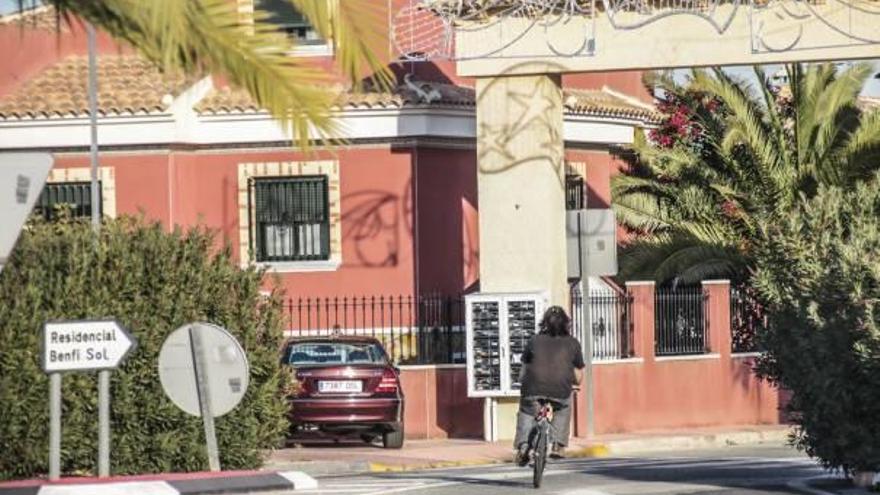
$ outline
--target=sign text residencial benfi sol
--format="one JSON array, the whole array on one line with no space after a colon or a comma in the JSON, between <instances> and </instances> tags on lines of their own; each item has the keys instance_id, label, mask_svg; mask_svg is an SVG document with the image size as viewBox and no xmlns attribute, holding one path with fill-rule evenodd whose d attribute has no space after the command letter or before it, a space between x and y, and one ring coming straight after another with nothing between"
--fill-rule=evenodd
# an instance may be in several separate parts
<instances>
[{"instance_id":1,"label":"sign text residencial benfi sol","mask_svg":"<svg viewBox=\"0 0 880 495\"><path fill-rule=\"evenodd\" d=\"M110 369L116 367L134 345L134 338L117 322L113 320L95 321L45 323L43 363L45 372Z\"/></svg>"}]
</instances>

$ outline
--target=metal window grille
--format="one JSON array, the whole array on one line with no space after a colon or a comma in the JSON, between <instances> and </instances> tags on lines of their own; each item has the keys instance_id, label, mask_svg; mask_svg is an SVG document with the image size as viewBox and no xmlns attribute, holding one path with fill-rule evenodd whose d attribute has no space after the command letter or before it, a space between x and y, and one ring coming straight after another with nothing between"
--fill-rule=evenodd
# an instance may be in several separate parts
<instances>
[{"instance_id":1,"label":"metal window grille","mask_svg":"<svg viewBox=\"0 0 880 495\"><path fill-rule=\"evenodd\" d=\"M252 248L258 262L326 260L330 257L330 236L328 190L328 181L326 176L305 176L290 178L262 178L252 179L252 216L255 224L251 234Z\"/></svg>"},{"instance_id":2,"label":"metal window grille","mask_svg":"<svg viewBox=\"0 0 880 495\"><path fill-rule=\"evenodd\" d=\"M633 339L632 296L613 292L597 291L592 293L589 299L593 341L592 346L593 360L610 360L631 358L634 354ZM582 342L583 336L583 327L581 311L583 303L583 298L579 286L573 284L570 295L573 335Z\"/></svg>"},{"instance_id":3,"label":"metal window grille","mask_svg":"<svg viewBox=\"0 0 880 495\"><path fill-rule=\"evenodd\" d=\"M49 222L58 218L59 208L65 207L69 209L69 215L75 218L90 217L92 205L91 194L91 183L87 181L78 182L46 183L35 207L35 213L39 214ZM102 199L99 193L98 202L99 214L102 214ZM100 192L101 186L99 181L98 187Z\"/></svg>"},{"instance_id":4,"label":"metal window grille","mask_svg":"<svg viewBox=\"0 0 880 495\"><path fill-rule=\"evenodd\" d=\"M584 181L582 177L578 175L566 175L566 189L565 193L566 197L566 206L567 210L575 210L582 209L586 207L584 199Z\"/></svg>"},{"instance_id":5,"label":"metal window grille","mask_svg":"<svg viewBox=\"0 0 880 495\"><path fill-rule=\"evenodd\" d=\"M655 352L656 356L698 354L707 353L709 349L708 326L708 296L699 285L695 287L658 288L655 292Z\"/></svg>"}]
</instances>

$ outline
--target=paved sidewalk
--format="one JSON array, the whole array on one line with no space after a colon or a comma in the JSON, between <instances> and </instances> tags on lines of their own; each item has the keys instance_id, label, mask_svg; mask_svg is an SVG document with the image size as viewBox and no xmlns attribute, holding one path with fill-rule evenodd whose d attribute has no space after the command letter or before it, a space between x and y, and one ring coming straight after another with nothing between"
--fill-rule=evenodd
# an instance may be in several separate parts
<instances>
[{"instance_id":1,"label":"paved sidewalk","mask_svg":"<svg viewBox=\"0 0 880 495\"><path fill-rule=\"evenodd\" d=\"M300 470L312 475L346 474L369 472L403 471L511 462L512 448L509 442L488 443L473 439L423 440L408 440L402 450L385 450L377 443L369 446L358 440L342 440L338 442L328 439L304 439L292 447L274 451L264 467L269 470ZM630 453L705 448L722 448L726 446L762 443L784 445L790 430L784 426L755 426L738 428L718 428L641 432L637 434L602 435L592 441L573 439L568 450L569 457L599 457L609 455L626 455Z\"/></svg>"}]
</instances>

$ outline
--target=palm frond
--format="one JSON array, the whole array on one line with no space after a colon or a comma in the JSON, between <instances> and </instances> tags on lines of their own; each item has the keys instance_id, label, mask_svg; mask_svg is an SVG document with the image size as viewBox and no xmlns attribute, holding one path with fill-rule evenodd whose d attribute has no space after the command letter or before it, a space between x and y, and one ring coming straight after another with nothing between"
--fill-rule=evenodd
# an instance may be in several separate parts
<instances>
[{"instance_id":1,"label":"palm frond","mask_svg":"<svg viewBox=\"0 0 880 495\"><path fill-rule=\"evenodd\" d=\"M367 76L386 90L394 85L393 74L378 54L388 47L387 14L385 2L341 0L289 0L309 21L319 34L326 39L332 41L337 66L353 83L355 90L359 87L358 81Z\"/></svg>"},{"instance_id":2,"label":"palm frond","mask_svg":"<svg viewBox=\"0 0 880 495\"><path fill-rule=\"evenodd\" d=\"M755 75L758 80L758 84L764 103L764 109L770 125L768 126L777 147L784 156L790 153L788 144L785 135L785 123L780 111L777 99L777 95L771 85L770 79L766 74L762 67L754 65L753 70ZM793 161L790 156L787 156L785 161L789 163Z\"/></svg>"},{"instance_id":3,"label":"palm frond","mask_svg":"<svg viewBox=\"0 0 880 495\"><path fill-rule=\"evenodd\" d=\"M674 279L688 279L681 282L694 282L689 278L698 273L701 278L725 278L729 277L737 272L742 273L742 266L738 255L734 249L724 246L709 244L696 241L678 240L675 244L676 248L656 269L654 273L655 280L662 282ZM710 270L714 268L721 268L720 272Z\"/></svg>"},{"instance_id":4,"label":"palm frond","mask_svg":"<svg viewBox=\"0 0 880 495\"><path fill-rule=\"evenodd\" d=\"M740 143L746 145L755 158L757 164L766 169L769 173L784 167L783 159L773 140L769 138L771 134L762 118L763 113L760 107L749 92L748 87L737 83L725 76L718 76L712 77L703 71L695 72L694 84L699 88L719 98L726 104L730 112L730 122L737 130ZM722 75L724 71L716 71ZM734 144L730 142L729 147Z\"/></svg>"},{"instance_id":5,"label":"palm frond","mask_svg":"<svg viewBox=\"0 0 880 495\"><path fill-rule=\"evenodd\" d=\"M814 120L810 121L801 120L800 125L801 138L805 141L798 144L806 158L802 165L801 176L814 175L826 184L839 184L845 171L833 157L846 147L850 134L858 128L860 123L860 114L857 108L858 95L873 70L869 64L857 64L829 81L827 85L819 91L819 100L814 104L809 113Z\"/></svg>"},{"instance_id":6,"label":"palm frond","mask_svg":"<svg viewBox=\"0 0 880 495\"><path fill-rule=\"evenodd\" d=\"M339 121L332 117L330 110L337 96L331 85L333 74L311 62L288 56L293 42L266 21L266 16L258 11L248 18L240 13L236 2L225 0L153 0L146 2L135 0L46 0L63 16L84 19L117 38L128 42L165 72L181 71L189 75L202 76L214 74L247 91L258 106L267 110L300 147L307 148L314 137L332 142L340 135ZM377 34L383 24L373 22L378 16L374 2L344 2L321 0L291 0L335 46L338 70L353 80L372 73L381 84L388 85L391 78L388 70L372 50L380 45Z\"/></svg>"},{"instance_id":7,"label":"palm frond","mask_svg":"<svg viewBox=\"0 0 880 495\"><path fill-rule=\"evenodd\" d=\"M142 2L135 0L50 0L61 12L74 14L100 27L114 36L128 41L166 72L182 71L188 74L221 74L234 85L245 89L260 107L267 109L286 132L302 146L308 146L312 129L323 139L338 135L338 125L328 111L336 96L328 89L328 74L314 66L288 56L289 42L272 27L257 20L252 26L242 22L235 3L224 0L201 0L197 1L161 0Z\"/></svg>"},{"instance_id":8,"label":"palm frond","mask_svg":"<svg viewBox=\"0 0 880 495\"><path fill-rule=\"evenodd\" d=\"M654 232L670 226L669 220L665 216L655 196L643 193L632 193L618 199L612 203L612 207L617 215L619 222L623 225L635 230L642 232Z\"/></svg>"},{"instance_id":9,"label":"palm frond","mask_svg":"<svg viewBox=\"0 0 880 495\"><path fill-rule=\"evenodd\" d=\"M871 178L876 170L880 168L880 111L874 111L862 116L861 124L851 135L845 149L841 154L842 166L845 166L847 175L850 180L866 179Z\"/></svg>"}]
</instances>

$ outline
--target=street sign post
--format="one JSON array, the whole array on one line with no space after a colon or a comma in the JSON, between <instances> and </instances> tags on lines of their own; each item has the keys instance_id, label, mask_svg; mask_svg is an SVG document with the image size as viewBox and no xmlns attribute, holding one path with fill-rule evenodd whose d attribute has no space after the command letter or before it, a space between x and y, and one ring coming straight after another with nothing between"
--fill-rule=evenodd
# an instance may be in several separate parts
<instances>
[{"instance_id":1,"label":"street sign post","mask_svg":"<svg viewBox=\"0 0 880 495\"><path fill-rule=\"evenodd\" d=\"M42 367L50 377L50 444L49 475L50 480L58 480L60 475L61 419L61 373L79 371L108 371L116 368L136 346L136 339L120 324L114 320L97 320L93 321L76 321L48 322L44 325L43 338ZM109 466L109 443L99 442L99 459L106 459ZM99 414L99 429L109 432L109 419L107 415Z\"/></svg>"},{"instance_id":2,"label":"street sign post","mask_svg":"<svg viewBox=\"0 0 880 495\"><path fill-rule=\"evenodd\" d=\"M249 384L249 366L245 352L236 339L224 328L210 324L197 322L178 328L164 342L159 355L159 376L165 393L180 409L189 414L203 418L209 465L212 471L220 471L219 456L213 418L224 415L236 407L243 398Z\"/></svg>"},{"instance_id":3,"label":"street sign post","mask_svg":"<svg viewBox=\"0 0 880 495\"><path fill-rule=\"evenodd\" d=\"M593 346L592 323L590 309L590 277L607 276L616 275L618 270L616 233L617 225L615 214L612 209L584 209L567 212L568 273L570 278L581 278L581 320L583 328L583 351L585 359L585 391L587 415L587 436L592 437L594 433L593 358Z\"/></svg>"},{"instance_id":4,"label":"street sign post","mask_svg":"<svg viewBox=\"0 0 880 495\"><path fill-rule=\"evenodd\" d=\"M1 272L17 239L21 229L39 196L53 163L52 155L46 153L0 153L0 270Z\"/></svg>"}]
</instances>

